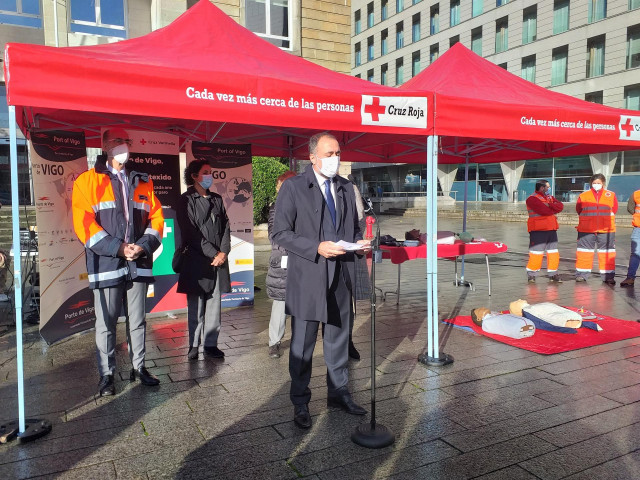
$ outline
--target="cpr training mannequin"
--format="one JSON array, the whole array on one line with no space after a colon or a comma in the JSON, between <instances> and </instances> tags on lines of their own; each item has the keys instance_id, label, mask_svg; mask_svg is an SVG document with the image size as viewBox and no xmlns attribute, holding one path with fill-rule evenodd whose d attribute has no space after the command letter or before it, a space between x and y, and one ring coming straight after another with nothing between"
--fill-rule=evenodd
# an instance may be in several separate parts
<instances>
[{"instance_id":1,"label":"cpr training mannequin","mask_svg":"<svg viewBox=\"0 0 640 480\"><path fill-rule=\"evenodd\" d=\"M483 331L487 333L501 335L516 339L526 338L532 336L535 332L535 325L529 320L523 317L512 314L504 314L497 312L493 312L486 308L478 308L472 310L471 315L472 321L477 325L481 327Z\"/></svg>"}]
</instances>

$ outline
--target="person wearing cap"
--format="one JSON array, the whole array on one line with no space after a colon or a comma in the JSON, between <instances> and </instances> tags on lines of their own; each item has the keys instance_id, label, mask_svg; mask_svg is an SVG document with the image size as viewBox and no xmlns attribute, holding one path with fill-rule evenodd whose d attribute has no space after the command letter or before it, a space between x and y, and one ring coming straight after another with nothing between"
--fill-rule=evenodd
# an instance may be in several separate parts
<instances>
[{"instance_id":1,"label":"person wearing cap","mask_svg":"<svg viewBox=\"0 0 640 480\"><path fill-rule=\"evenodd\" d=\"M94 167L80 175L73 184L72 207L74 230L85 249L89 286L93 291L95 304L97 361L100 378L98 389L101 396L115 394L115 383L116 361L115 356L117 319L123 311L126 318L128 351L132 366L129 379L134 382L137 376L145 386L159 385L159 380L145 368L146 313L145 302L149 283L153 282L152 268L153 254L160 246L163 233L164 220L161 205L154 193L153 183L148 174L126 168L131 141L127 132L121 128L111 128L104 131L102 139L103 149L107 154L99 157Z\"/></svg>"},{"instance_id":2,"label":"person wearing cap","mask_svg":"<svg viewBox=\"0 0 640 480\"><path fill-rule=\"evenodd\" d=\"M550 281L558 283L562 282L558 273L559 261L558 240L557 231L559 227L556 215L563 210L564 204L550 195L550 183L546 180L538 180L535 185L535 191L526 201L529 218L527 224L530 237L529 258L526 268L529 283L535 283L537 274L542 268L543 257L546 251L547 259L547 274Z\"/></svg>"}]
</instances>

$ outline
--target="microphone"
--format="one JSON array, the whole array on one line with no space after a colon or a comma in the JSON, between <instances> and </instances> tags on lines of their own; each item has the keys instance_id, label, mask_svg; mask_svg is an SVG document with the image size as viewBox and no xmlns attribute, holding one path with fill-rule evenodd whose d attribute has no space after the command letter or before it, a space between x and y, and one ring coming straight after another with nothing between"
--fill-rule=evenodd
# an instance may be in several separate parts
<instances>
[{"instance_id":1,"label":"microphone","mask_svg":"<svg viewBox=\"0 0 640 480\"><path fill-rule=\"evenodd\" d=\"M373 213L373 205L371 199L362 194L361 193L361 197L365 206L364 213Z\"/></svg>"}]
</instances>

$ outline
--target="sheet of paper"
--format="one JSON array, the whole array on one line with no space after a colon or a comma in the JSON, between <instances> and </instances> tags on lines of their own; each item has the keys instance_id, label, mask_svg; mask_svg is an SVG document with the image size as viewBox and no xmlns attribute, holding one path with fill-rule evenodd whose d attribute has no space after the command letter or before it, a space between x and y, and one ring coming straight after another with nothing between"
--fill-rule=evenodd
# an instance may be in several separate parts
<instances>
[{"instance_id":1,"label":"sheet of paper","mask_svg":"<svg viewBox=\"0 0 640 480\"><path fill-rule=\"evenodd\" d=\"M368 246L348 242L341 240L337 242L336 243L347 251L355 251L368 248Z\"/></svg>"}]
</instances>

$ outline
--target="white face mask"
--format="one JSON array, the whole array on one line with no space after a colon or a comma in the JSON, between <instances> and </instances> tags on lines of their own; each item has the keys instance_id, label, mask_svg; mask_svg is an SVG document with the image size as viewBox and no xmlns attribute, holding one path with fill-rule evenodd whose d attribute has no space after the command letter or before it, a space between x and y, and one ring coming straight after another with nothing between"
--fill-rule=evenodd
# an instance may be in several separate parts
<instances>
[{"instance_id":1,"label":"white face mask","mask_svg":"<svg viewBox=\"0 0 640 480\"><path fill-rule=\"evenodd\" d=\"M122 164L126 163L129 157L129 149L127 143L122 143L124 144L118 145L110 150L110 154L118 163Z\"/></svg>"},{"instance_id":2,"label":"white face mask","mask_svg":"<svg viewBox=\"0 0 640 480\"><path fill-rule=\"evenodd\" d=\"M592 188L597 192L601 190L603 187L603 185L601 184L594 184L596 183L592 184Z\"/></svg>"},{"instance_id":3,"label":"white face mask","mask_svg":"<svg viewBox=\"0 0 640 480\"><path fill-rule=\"evenodd\" d=\"M322 159L322 166L320 169L320 173L326 177L331 178L335 177L339 169L340 163L340 156L334 156L332 157L327 157Z\"/></svg>"}]
</instances>

